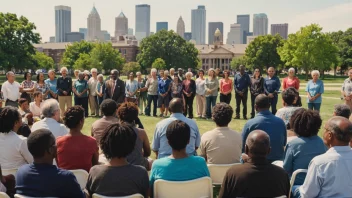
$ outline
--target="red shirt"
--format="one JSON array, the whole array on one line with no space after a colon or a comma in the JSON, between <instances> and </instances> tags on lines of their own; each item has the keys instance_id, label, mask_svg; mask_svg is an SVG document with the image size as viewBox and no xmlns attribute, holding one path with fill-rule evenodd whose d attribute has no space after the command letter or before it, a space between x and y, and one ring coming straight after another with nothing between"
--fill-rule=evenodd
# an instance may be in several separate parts
<instances>
[{"instance_id":1,"label":"red shirt","mask_svg":"<svg viewBox=\"0 0 352 198\"><path fill-rule=\"evenodd\" d=\"M298 78L296 77L292 78L294 79L290 79L287 77L283 79L283 89L285 90L290 87L294 87L298 92L300 86L300 82Z\"/></svg>"},{"instance_id":2,"label":"red shirt","mask_svg":"<svg viewBox=\"0 0 352 198\"><path fill-rule=\"evenodd\" d=\"M57 145L57 163L58 167L64 169L69 170L82 169L88 172L92 166L93 155L98 152L98 146L96 142L95 138L83 135L75 136L71 136L65 135L67 136L61 136L56 139Z\"/></svg>"}]
</instances>

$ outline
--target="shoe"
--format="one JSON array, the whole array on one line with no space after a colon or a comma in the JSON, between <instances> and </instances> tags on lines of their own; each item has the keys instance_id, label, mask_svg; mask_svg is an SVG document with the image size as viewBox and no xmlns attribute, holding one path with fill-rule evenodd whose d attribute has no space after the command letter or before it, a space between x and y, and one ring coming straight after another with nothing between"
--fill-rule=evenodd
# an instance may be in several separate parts
<instances>
[{"instance_id":1,"label":"shoe","mask_svg":"<svg viewBox=\"0 0 352 198\"><path fill-rule=\"evenodd\" d=\"M247 120L247 117L245 116L242 118L245 120Z\"/></svg>"},{"instance_id":2,"label":"shoe","mask_svg":"<svg viewBox=\"0 0 352 198\"><path fill-rule=\"evenodd\" d=\"M251 120L252 119L256 116L251 116Z\"/></svg>"},{"instance_id":3,"label":"shoe","mask_svg":"<svg viewBox=\"0 0 352 198\"><path fill-rule=\"evenodd\" d=\"M145 114L145 115L150 117L152 115L148 114Z\"/></svg>"},{"instance_id":4,"label":"shoe","mask_svg":"<svg viewBox=\"0 0 352 198\"><path fill-rule=\"evenodd\" d=\"M240 119L240 116L237 115L234 119Z\"/></svg>"},{"instance_id":5,"label":"shoe","mask_svg":"<svg viewBox=\"0 0 352 198\"><path fill-rule=\"evenodd\" d=\"M160 114L159 117L163 117L164 115L165 114Z\"/></svg>"},{"instance_id":6,"label":"shoe","mask_svg":"<svg viewBox=\"0 0 352 198\"><path fill-rule=\"evenodd\" d=\"M153 115L153 117L159 117L157 115Z\"/></svg>"}]
</instances>

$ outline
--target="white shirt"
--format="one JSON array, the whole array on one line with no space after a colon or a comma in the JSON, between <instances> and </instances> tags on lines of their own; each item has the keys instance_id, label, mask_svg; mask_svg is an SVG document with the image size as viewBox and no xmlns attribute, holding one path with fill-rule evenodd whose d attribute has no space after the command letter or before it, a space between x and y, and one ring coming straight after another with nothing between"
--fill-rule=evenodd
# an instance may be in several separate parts
<instances>
[{"instance_id":1,"label":"white shirt","mask_svg":"<svg viewBox=\"0 0 352 198\"><path fill-rule=\"evenodd\" d=\"M63 136L68 134L68 130L65 126L65 125L59 123L55 120L51 118L44 118L44 119L34 123L31 129L32 132L41 129L46 129L50 130L53 134L55 138L60 137L58 136Z\"/></svg>"},{"instance_id":2,"label":"white shirt","mask_svg":"<svg viewBox=\"0 0 352 198\"><path fill-rule=\"evenodd\" d=\"M339 197L344 198L348 197L352 197L352 149L348 146L336 146L331 148L324 154L317 156L313 158L309 165L308 171L303 185L299 188L300 192L302 198L320 197L324 198Z\"/></svg>"},{"instance_id":3,"label":"white shirt","mask_svg":"<svg viewBox=\"0 0 352 198\"><path fill-rule=\"evenodd\" d=\"M36 102L31 102L29 105L29 109L33 114L33 116L38 117L40 117L41 113L41 108L43 104L43 102L40 103L40 107L39 107L34 103Z\"/></svg>"},{"instance_id":4,"label":"white shirt","mask_svg":"<svg viewBox=\"0 0 352 198\"><path fill-rule=\"evenodd\" d=\"M0 133L0 160L1 168L4 169L13 169L18 168L24 164L28 164L33 162L33 158L29 151L28 152L27 142L27 138L18 135L14 132L12 131L8 133Z\"/></svg>"},{"instance_id":5,"label":"white shirt","mask_svg":"<svg viewBox=\"0 0 352 198\"><path fill-rule=\"evenodd\" d=\"M1 90L2 93L5 101L8 99L13 101L17 101L20 97L20 92L19 92L21 85L17 82L13 82L12 84L7 81L3 83Z\"/></svg>"},{"instance_id":6,"label":"white shirt","mask_svg":"<svg viewBox=\"0 0 352 198\"><path fill-rule=\"evenodd\" d=\"M0 182L0 192L2 192L6 193L7 190L5 186L1 183L1 180Z\"/></svg>"},{"instance_id":7,"label":"white shirt","mask_svg":"<svg viewBox=\"0 0 352 198\"><path fill-rule=\"evenodd\" d=\"M97 95L96 93L96 89L98 81L98 79L94 79L94 77L91 77L88 81L89 93L91 96L95 96Z\"/></svg>"}]
</instances>

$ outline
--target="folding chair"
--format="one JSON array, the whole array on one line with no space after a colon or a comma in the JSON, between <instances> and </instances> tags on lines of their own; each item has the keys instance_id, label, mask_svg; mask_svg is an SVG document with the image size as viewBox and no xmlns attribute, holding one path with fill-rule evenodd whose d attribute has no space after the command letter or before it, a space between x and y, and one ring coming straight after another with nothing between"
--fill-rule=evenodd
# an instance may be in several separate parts
<instances>
[{"instance_id":1,"label":"folding chair","mask_svg":"<svg viewBox=\"0 0 352 198\"><path fill-rule=\"evenodd\" d=\"M82 190L85 189L88 177L88 172L84 170L80 169L76 169L78 170L70 170L75 176Z\"/></svg>"},{"instance_id":2,"label":"folding chair","mask_svg":"<svg viewBox=\"0 0 352 198\"><path fill-rule=\"evenodd\" d=\"M142 195L138 193L136 194L135 194L127 196L121 196L117 197L115 196L113 197L109 196L105 196L97 194L93 194L92 198L144 198L143 195Z\"/></svg>"},{"instance_id":3,"label":"folding chair","mask_svg":"<svg viewBox=\"0 0 352 198\"><path fill-rule=\"evenodd\" d=\"M293 172L290 183L290 190L289 197L287 198L290 198L292 193L292 188L294 184L296 177L299 173L307 173L308 170L306 169L297 169L297 170Z\"/></svg>"},{"instance_id":4,"label":"folding chair","mask_svg":"<svg viewBox=\"0 0 352 198\"><path fill-rule=\"evenodd\" d=\"M16 177L16 174L18 169L2 169L2 175L4 176L12 174L13 175Z\"/></svg>"},{"instance_id":5,"label":"folding chair","mask_svg":"<svg viewBox=\"0 0 352 198\"><path fill-rule=\"evenodd\" d=\"M2 192L0 192L0 198L10 198L6 193Z\"/></svg>"},{"instance_id":6,"label":"folding chair","mask_svg":"<svg viewBox=\"0 0 352 198\"><path fill-rule=\"evenodd\" d=\"M26 195L15 194L15 196L13 197L18 198L34 198L36 197L24 196ZM42 197L45 198L56 198L54 197Z\"/></svg>"},{"instance_id":7,"label":"folding chair","mask_svg":"<svg viewBox=\"0 0 352 198\"><path fill-rule=\"evenodd\" d=\"M155 181L154 184L154 198L166 198L164 197L171 198L189 197L204 198L213 198L213 193L212 182L210 177L203 177L198 179L186 181L168 181L160 179Z\"/></svg>"},{"instance_id":8,"label":"folding chair","mask_svg":"<svg viewBox=\"0 0 352 198\"><path fill-rule=\"evenodd\" d=\"M210 176L212 180L213 185L222 185L223 180L226 173L228 169L234 165L237 165L241 163L235 163L233 164L209 164L207 165L210 173Z\"/></svg>"}]
</instances>

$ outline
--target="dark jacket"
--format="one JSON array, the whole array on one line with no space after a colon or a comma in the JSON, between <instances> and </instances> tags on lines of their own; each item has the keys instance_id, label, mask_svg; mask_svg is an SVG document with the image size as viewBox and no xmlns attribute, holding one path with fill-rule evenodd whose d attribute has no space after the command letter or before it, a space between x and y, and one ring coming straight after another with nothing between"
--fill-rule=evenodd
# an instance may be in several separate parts
<instances>
[{"instance_id":1,"label":"dark jacket","mask_svg":"<svg viewBox=\"0 0 352 198\"><path fill-rule=\"evenodd\" d=\"M119 79L116 80L116 82L115 89L113 94L112 95L111 90L113 86L113 81L111 78L109 81L108 79L105 83L104 99L110 98L111 99L115 101L119 104L124 102L125 94L125 85L123 81Z\"/></svg>"},{"instance_id":2,"label":"dark jacket","mask_svg":"<svg viewBox=\"0 0 352 198\"><path fill-rule=\"evenodd\" d=\"M63 91L66 91L68 93L67 96L70 96L72 92L72 78L67 76L64 80L62 76L57 79L57 92L59 96L64 96Z\"/></svg>"},{"instance_id":3,"label":"dark jacket","mask_svg":"<svg viewBox=\"0 0 352 198\"><path fill-rule=\"evenodd\" d=\"M259 77L259 80L255 79L254 79L253 75L250 79L250 93L255 96L260 95L258 94L263 94L264 92L264 79L263 77Z\"/></svg>"},{"instance_id":4,"label":"dark jacket","mask_svg":"<svg viewBox=\"0 0 352 198\"><path fill-rule=\"evenodd\" d=\"M192 79L191 78L189 87L190 91L187 93L192 93L191 97L194 97L196 93L196 84L194 80ZM185 79L182 83L182 94L184 90L185 91L186 91L185 88L186 88L185 85L185 81L186 81Z\"/></svg>"}]
</instances>

